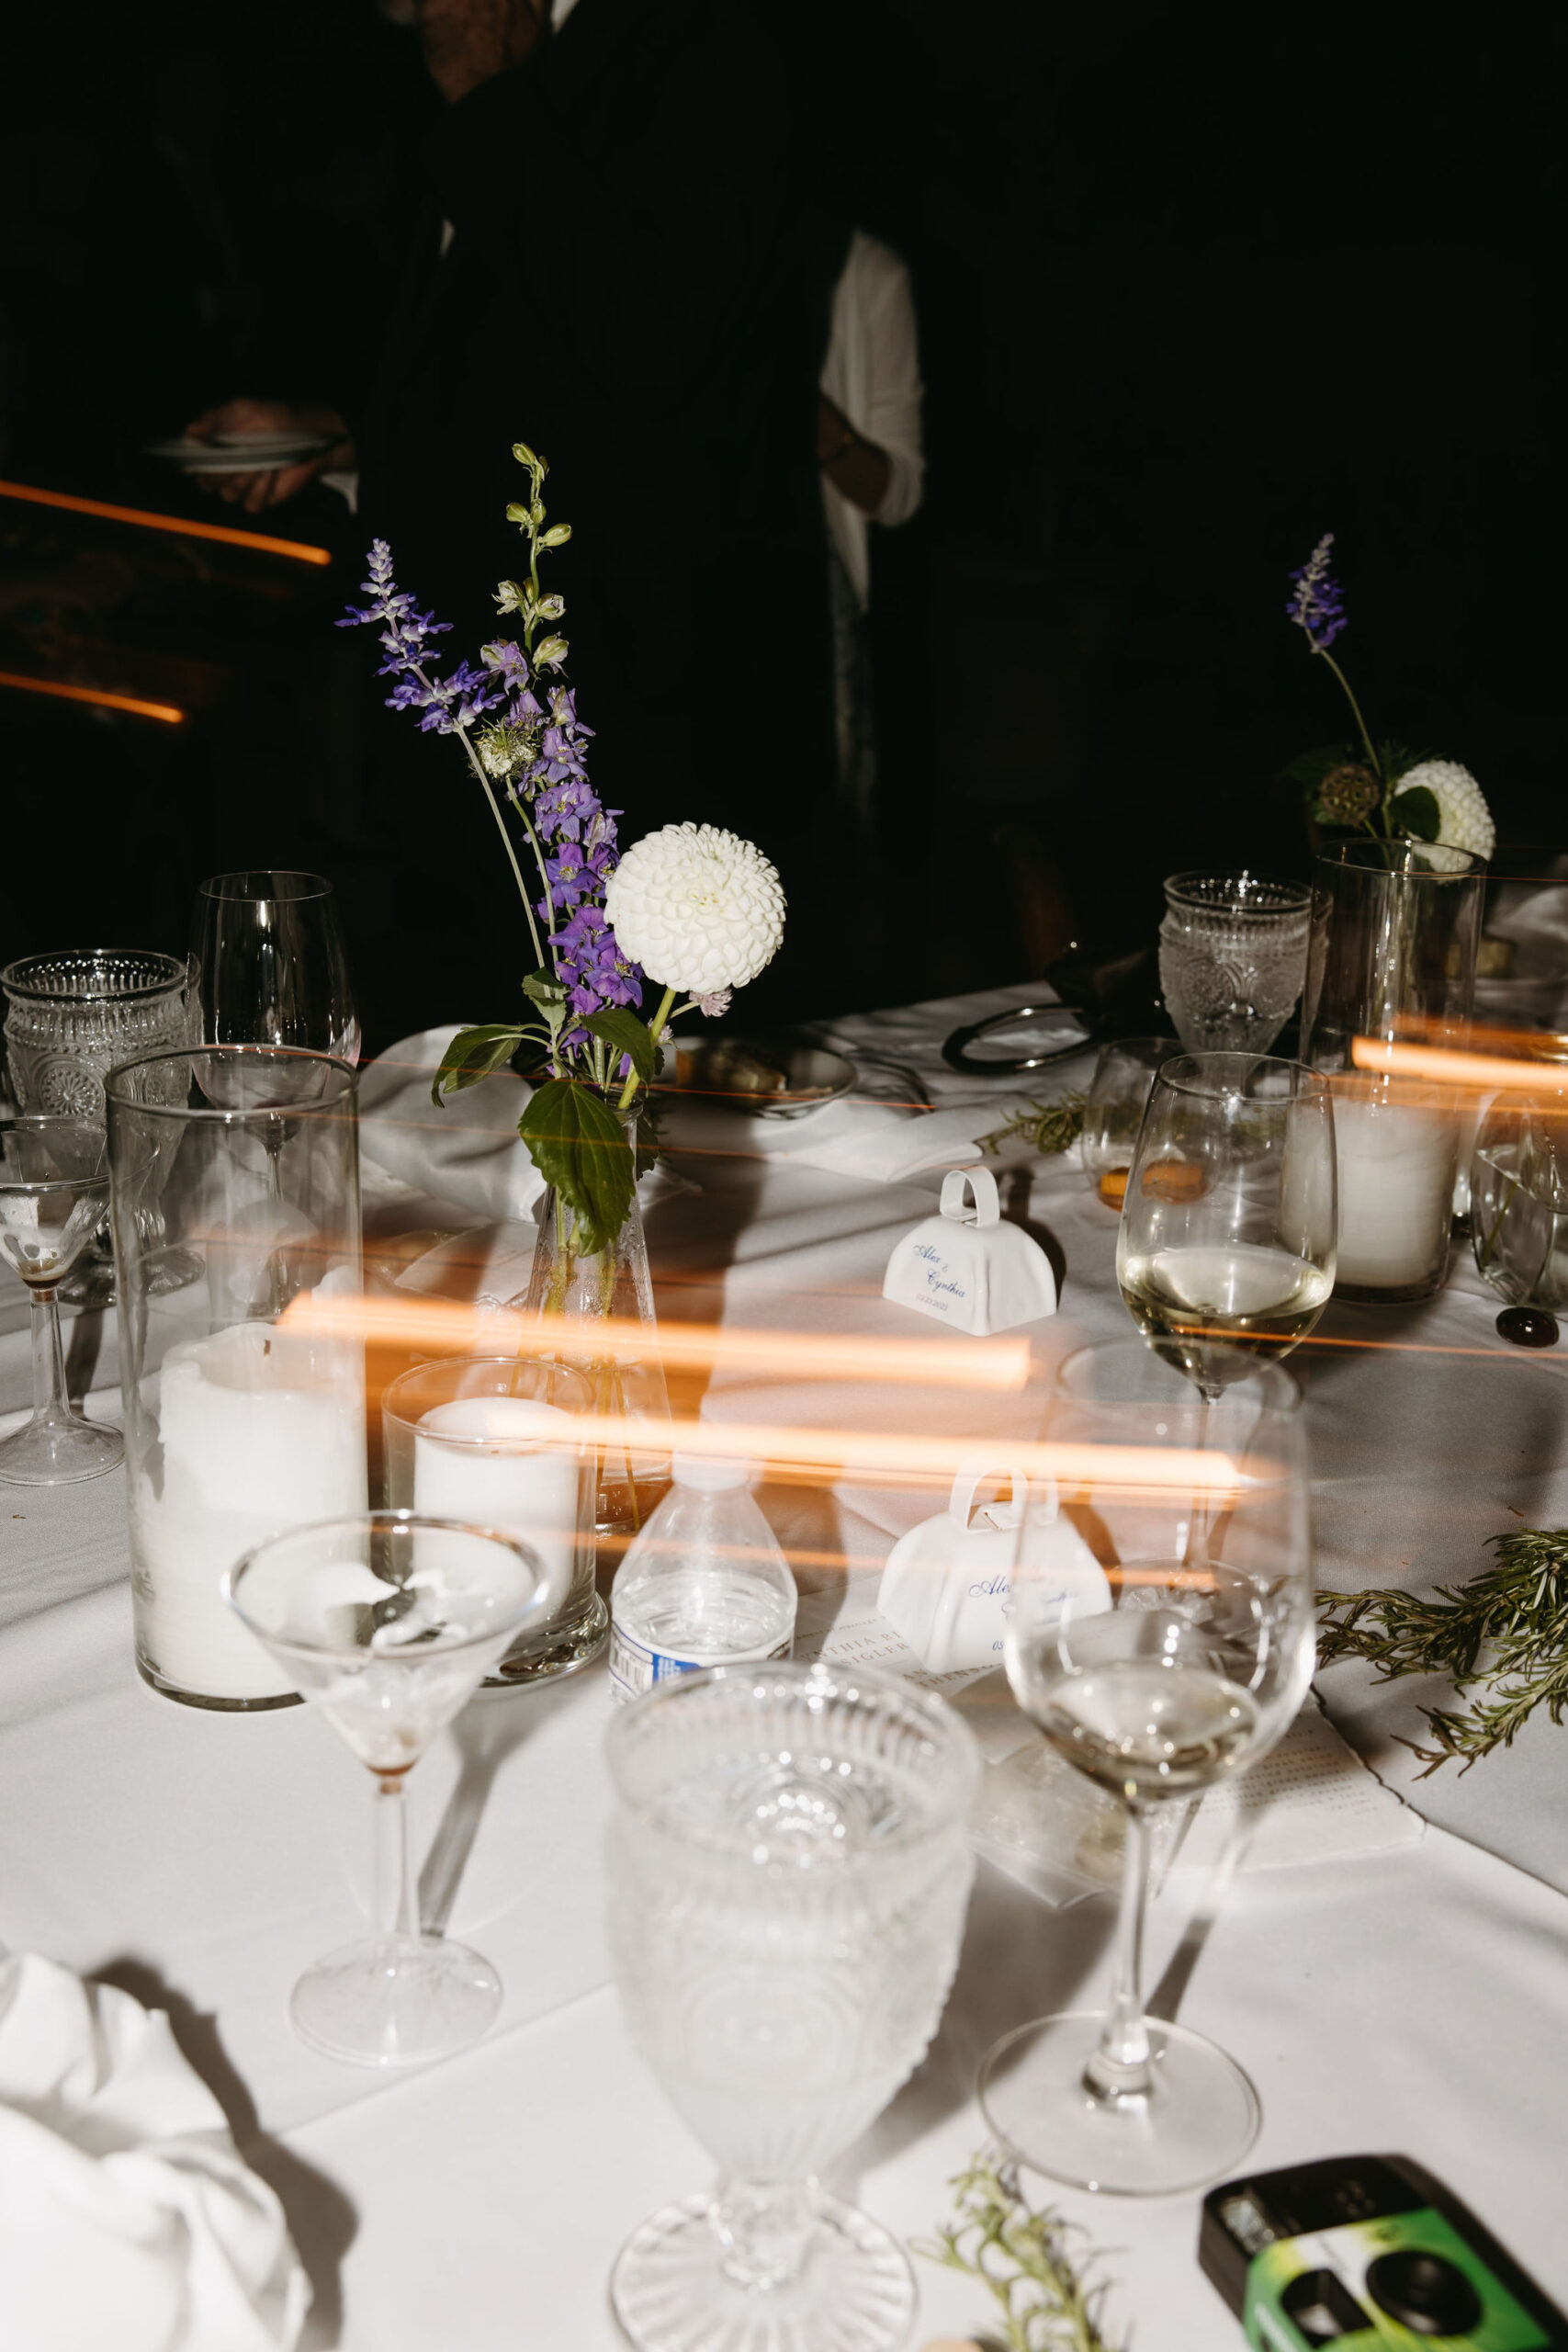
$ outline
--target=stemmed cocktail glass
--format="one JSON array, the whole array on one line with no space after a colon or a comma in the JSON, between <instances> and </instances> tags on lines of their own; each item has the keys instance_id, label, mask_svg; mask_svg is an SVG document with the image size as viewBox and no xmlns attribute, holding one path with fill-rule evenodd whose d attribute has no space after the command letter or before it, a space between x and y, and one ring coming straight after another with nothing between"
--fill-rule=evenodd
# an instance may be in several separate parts
<instances>
[{"instance_id":1,"label":"stemmed cocktail glass","mask_svg":"<svg viewBox=\"0 0 1568 2352\"><path fill-rule=\"evenodd\" d=\"M547 1572L525 1544L493 1532L384 1510L297 1529L251 1550L227 1576L223 1589L234 1611L375 1777L378 1918L375 1935L317 1961L294 1988L290 2015L302 2038L333 2056L385 2066L422 2063L462 2048L483 2034L500 2006L501 1984L491 1963L457 1943L419 1932L402 1791L406 1775L518 1634L548 1611Z\"/></svg>"}]
</instances>

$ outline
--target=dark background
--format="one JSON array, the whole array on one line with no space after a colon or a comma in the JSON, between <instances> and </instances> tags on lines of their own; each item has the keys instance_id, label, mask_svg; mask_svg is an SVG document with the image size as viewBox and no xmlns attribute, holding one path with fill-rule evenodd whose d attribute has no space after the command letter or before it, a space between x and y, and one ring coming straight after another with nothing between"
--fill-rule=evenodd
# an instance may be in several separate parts
<instances>
[{"instance_id":1,"label":"dark background","mask_svg":"<svg viewBox=\"0 0 1568 2352\"><path fill-rule=\"evenodd\" d=\"M1461 20L1395 7L1204 13L1147 0L1089 11L1020 0L887 1L799 15L789 36L804 89L822 92L824 155L850 123L862 220L912 263L928 389L928 503L903 532L874 535L881 841L799 930L773 1006L822 1011L1033 976L1030 873L1065 893L1075 933L1107 948L1152 937L1162 873L1213 857L1304 872L1309 837L1282 763L1343 731L1336 687L1283 616L1287 572L1332 528L1351 623L1337 647L1376 730L1472 767L1507 839L1562 836L1557 646L1563 609L1562 22L1540 9ZM8 31L0 108L0 473L7 480L188 516L238 520L139 452L234 392L364 403L418 210L422 148L440 112L413 41L361 0L285 0L255 9L86 6ZM374 1046L413 1018L498 1017L461 999L435 898L493 901L446 850L451 808L473 787L452 744L425 741L430 856L412 878L378 799L400 750L370 684L371 642L329 624L362 575L359 526L318 485L253 527L329 549L326 568L0 501L0 672L112 688L184 708L178 729L0 687L9 856L0 869L0 957L87 942L181 947L199 876L238 865L310 865L338 883ZM512 567L515 542L498 515L489 579Z\"/></svg>"}]
</instances>

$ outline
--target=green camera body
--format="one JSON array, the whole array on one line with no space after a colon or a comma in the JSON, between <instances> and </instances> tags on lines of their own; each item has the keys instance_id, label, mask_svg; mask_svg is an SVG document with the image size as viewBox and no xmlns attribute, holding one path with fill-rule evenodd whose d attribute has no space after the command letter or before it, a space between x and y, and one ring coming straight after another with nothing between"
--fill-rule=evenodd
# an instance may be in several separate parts
<instances>
[{"instance_id":1,"label":"green camera body","mask_svg":"<svg viewBox=\"0 0 1568 2352\"><path fill-rule=\"evenodd\" d=\"M1568 2352L1568 2322L1461 2202L1411 2159L1391 2155L1328 2159L1224 2184L1204 2199L1199 2252L1201 2267L1238 2317L1254 2352Z\"/></svg>"}]
</instances>

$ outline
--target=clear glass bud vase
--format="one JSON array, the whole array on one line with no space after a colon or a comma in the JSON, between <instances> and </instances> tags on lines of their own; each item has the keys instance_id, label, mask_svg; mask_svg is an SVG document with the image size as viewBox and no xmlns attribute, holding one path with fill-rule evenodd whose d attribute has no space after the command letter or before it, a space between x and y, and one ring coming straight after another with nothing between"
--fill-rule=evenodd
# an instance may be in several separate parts
<instances>
[{"instance_id":1,"label":"clear glass bud vase","mask_svg":"<svg viewBox=\"0 0 1568 2352\"><path fill-rule=\"evenodd\" d=\"M528 1289L523 1303L529 1313L608 1326L604 1355L586 1358L574 1349L570 1360L593 1384L595 1410L607 1423L599 1455L595 1519L599 1536L631 1535L642 1527L669 1484L671 1441L669 1396L656 1337L657 1320L642 1216L635 1192L622 1227L607 1247L589 1253L578 1247L574 1212L552 1186L536 1212L538 1228ZM636 1114L626 1120L627 1142L636 1149ZM638 1348L635 1335L638 1326L649 1335L646 1351Z\"/></svg>"}]
</instances>

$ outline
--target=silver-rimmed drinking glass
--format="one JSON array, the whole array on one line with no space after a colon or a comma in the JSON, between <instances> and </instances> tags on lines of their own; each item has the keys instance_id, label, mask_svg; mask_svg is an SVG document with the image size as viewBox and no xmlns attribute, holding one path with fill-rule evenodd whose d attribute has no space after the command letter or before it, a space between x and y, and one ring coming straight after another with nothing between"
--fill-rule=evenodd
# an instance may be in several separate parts
<instances>
[{"instance_id":1,"label":"silver-rimmed drinking glass","mask_svg":"<svg viewBox=\"0 0 1568 2352\"><path fill-rule=\"evenodd\" d=\"M268 1045L321 1053L355 1065L360 1052L360 1026L349 978L346 954L333 885L321 876L298 870L257 869L210 876L198 888L193 919L193 951L200 967L201 1035L205 1043Z\"/></svg>"},{"instance_id":2,"label":"silver-rimmed drinking glass","mask_svg":"<svg viewBox=\"0 0 1568 2352\"><path fill-rule=\"evenodd\" d=\"M1306 885L1248 873L1196 870L1173 875L1166 880L1167 911L1159 931L1159 971L1164 1000L1182 1043L1190 1052L1238 1049L1267 1052L1294 1009L1302 991L1307 956L1312 893Z\"/></svg>"},{"instance_id":3,"label":"silver-rimmed drinking glass","mask_svg":"<svg viewBox=\"0 0 1568 2352\"><path fill-rule=\"evenodd\" d=\"M183 959L152 951L94 947L37 954L13 961L0 974L6 1004L5 1035L13 1091L20 1110L104 1123L104 1080L112 1067L188 1041L194 1035L189 967ZM91 1238L58 1295L66 1303L99 1308L114 1305L113 1263L106 1234Z\"/></svg>"},{"instance_id":4,"label":"silver-rimmed drinking glass","mask_svg":"<svg viewBox=\"0 0 1568 2352\"><path fill-rule=\"evenodd\" d=\"M979 1765L972 1736L942 1701L876 1673L772 1663L702 1672L660 1687L617 1716L606 1741L616 1805L608 1844L609 1928L614 1969L634 2041L672 2103L720 2166L719 2188L662 2209L632 2233L613 2269L612 2298L623 2329L643 2352L892 2352L906 2343L916 2295L904 2250L885 2229L819 2190L813 2176L871 2123L919 2062L936 2028L954 1971L973 1869L965 1828Z\"/></svg>"}]
</instances>

